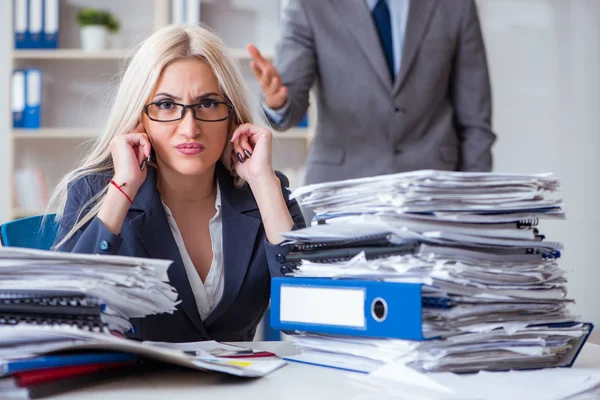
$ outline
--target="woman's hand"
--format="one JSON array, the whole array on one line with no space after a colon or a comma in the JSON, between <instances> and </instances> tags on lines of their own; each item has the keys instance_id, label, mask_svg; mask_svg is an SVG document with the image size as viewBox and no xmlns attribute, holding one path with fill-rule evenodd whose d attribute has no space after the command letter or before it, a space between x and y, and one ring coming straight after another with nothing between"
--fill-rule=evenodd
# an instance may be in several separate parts
<instances>
[{"instance_id":1,"label":"woman's hand","mask_svg":"<svg viewBox=\"0 0 600 400\"><path fill-rule=\"evenodd\" d=\"M141 170L140 163L151 155L151 145L142 125L140 123L133 132L113 138L110 145L114 168L114 175L113 180L116 185L109 185L107 193L98 213L98 217L108 230L114 234L119 235L127 213L134 198L147 177L147 168Z\"/></svg>"},{"instance_id":2,"label":"woman's hand","mask_svg":"<svg viewBox=\"0 0 600 400\"><path fill-rule=\"evenodd\" d=\"M119 185L126 184L122 188L132 199L137 193L137 192L146 179L147 172L146 168L140 169L141 162L150 156L151 152L151 146L147 135L141 123L131 133L115 137L111 142L111 150L114 167L114 176L113 180Z\"/></svg>"},{"instance_id":3,"label":"woman's hand","mask_svg":"<svg viewBox=\"0 0 600 400\"><path fill-rule=\"evenodd\" d=\"M269 129L252 124L246 123L238 127L233 133L231 141L233 143L234 153L232 156L235 170L238 175L252 186L254 182L267 179L271 180L275 176L272 164L272 133Z\"/></svg>"},{"instance_id":4,"label":"woman's hand","mask_svg":"<svg viewBox=\"0 0 600 400\"><path fill-rule=\"evenodd\" d=\"M234 168L239 176L249 184L259 209L267 238L271 244L277 244L284 240L279 233L290 231L294 224L281 188L281 184L272 167L272 134L269 129L251 124L243 124L236 129L232 135Z\"/></svg>"}]
</instances>

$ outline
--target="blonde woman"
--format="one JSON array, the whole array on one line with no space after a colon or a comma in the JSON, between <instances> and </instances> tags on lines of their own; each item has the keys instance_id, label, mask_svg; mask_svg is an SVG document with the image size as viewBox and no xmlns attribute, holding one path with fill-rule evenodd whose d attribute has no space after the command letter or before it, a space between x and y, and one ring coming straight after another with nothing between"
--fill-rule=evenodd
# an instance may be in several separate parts
<instances>
[{"instance_id":1,"label":"blonde woman","mask_svg":"<svg viewBox=\"0 0 600 400\"><path fill-rule=\"evenodd\" d=\"M222 43L215 35L200 27L167 27L155 33L143 43L127 67L112 107L105 133L82 165L64 179L57 191L60 201L58 217L60 226L55 248L61 251L108 254L167 259L174 261L168 271L170 282L178 291L181 302L175 314L163 314L132 321L136 330L128 336L141 340L181 342L211 339L233 341L252 340L257 326L269 303L270 278L286 272L285 258L289 249L281 245L280 233L306 226L297 202L288 199L287 179L272 169L272 134L268 129L253 125L244 85L235 64L228 58Z\"/></svg>"}]
</instances>

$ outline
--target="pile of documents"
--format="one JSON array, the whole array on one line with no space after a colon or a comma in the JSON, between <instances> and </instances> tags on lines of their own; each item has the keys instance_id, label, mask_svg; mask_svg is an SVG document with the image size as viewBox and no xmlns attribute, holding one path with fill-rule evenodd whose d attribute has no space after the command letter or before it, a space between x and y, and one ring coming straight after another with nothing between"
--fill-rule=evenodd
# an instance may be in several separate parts
<instances>
[{"instance_id":1,"label":"pile of documents","mask_svg":"<svg viewBox=\"0 0 600 400\"><path fill-rule=\"evenodd\" d=\"M167 270L172 261L113 256L75 254L12 248L0 248L0 398L41 398L143 370L174 365L199 370L220 372L238 376L262 377L286 363L277 357L255 361L237 361L230 358L231 351L226 345L216 344L189 344L184 348L161 343L142 343L123 338L121 333L131 329L130 318L140 318L157 313L172 313L176 309L178 293L168 282Z\"/></svg>"},{"instance_id":2,"label":"pile of documents","mask_svg":"<svg viewBox=\"0 0 600 400\"><path fill-rule=\"evenodd\" d=\"M139 342L102 333L88 331L65 325L49 327L20 324L0 328L0 399L42 398L111 380L122 379L127 376L145 371L160 370L174 366L201 371L217 372L241 377L254 378L265 376L286 364L273 354L256 353L250 350L215 342L198 342L182 344Z\"/></svg>"},{"instance_id":3,"label":"pile of documents","mask_svg":"<svg viewBox=\"0 0 600 400\"><path fill-rule=\"evenodd\" d=\"M540 219L565 219L561 200L555 197L560 183L550 174L533 175L418 171L406 173L312 185L297 189L291 196L315 211L313 226L283 235L294 247L286 259L292 271L288 277L273 281L272 298L276 300L271 322L275 328L297 331L290 339L305 351L296 360L368 372L388 362L399 362L421 371L443 371L462 372L538 368L571 365L591 331L592 325L578 322L567 310L566 278L557 263L563 245L546 239L536 228ZM303 300L297 307L294 300L301 294Z\"/></svg>"},{"instance_id":4,"label":"pile of documents","mask_svg":"<svg viewBox=\"0 0 600 400\"><path fill-rule=\"evenodd\" d=\"M114 256L88 255L4 247L0 247L0 299L5 317L10 319L13 323L0 321L0 325L14 324L21 321L33 324L70 324L96 331L106 328L113 331L124 332L132 328L128 318L138 318L154 314L175 312L178 294L174 288L168 284L167 270L172 261ZM92 318L76 318L76 316L92 316L97 313L101 319L101 326Z\"/></svg>"}]
</instances>

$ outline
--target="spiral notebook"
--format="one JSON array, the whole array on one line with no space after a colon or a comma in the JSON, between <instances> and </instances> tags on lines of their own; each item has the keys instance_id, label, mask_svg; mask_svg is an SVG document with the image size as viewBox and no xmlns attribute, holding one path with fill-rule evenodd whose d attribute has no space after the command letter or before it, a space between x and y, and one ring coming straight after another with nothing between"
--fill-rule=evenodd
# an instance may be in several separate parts
<instances>
[{"instance_id":1,"label":"spiral notebook","mask_svg":"<svg viewBox=\"0 0 600 400\"><path fill-rule=\"evenodd\" d=\"M393 235L389 233L377 233L375 234L358 236L356 237L344 239L333 239L325 241L325 240L317 242L302 242L293 244L292 252L309 251L329 249L344 247L382 246L390 246L395 244L392 240Z\"/></svg>"},{"instance_id":2,"label":"spiral notebook","mask_svg":"<svg viewBox=\"0 0 600 400\"><path fill-rule=\"evenodd\" d=\"M290 252L286 258L287 262L293 266L297 265L303 260L320 263L326 263L346 261L352 259L363 251L367 260L371 260L390 256L401 255L414 254L419 247L419 243L408 243L402 245L345 247L335 248L325 245L321 247L315 247L321 249L317 250L300 252Z\"/></svg>"},{"instance_id":3,"label":"spiral notebook","mask_svg":"<svg viewBox=\"0 0 600 400\"><path fill-rule=\"evenodd\" d=\"M91 331L100 331L105 327L101 317L102 307L98 299L75 292L47 291L39 293L34 291L18 291L0 290L0 326L7 325L17 325L22 323L33 325L68 325Z\"/></svg>"}]
</instances>

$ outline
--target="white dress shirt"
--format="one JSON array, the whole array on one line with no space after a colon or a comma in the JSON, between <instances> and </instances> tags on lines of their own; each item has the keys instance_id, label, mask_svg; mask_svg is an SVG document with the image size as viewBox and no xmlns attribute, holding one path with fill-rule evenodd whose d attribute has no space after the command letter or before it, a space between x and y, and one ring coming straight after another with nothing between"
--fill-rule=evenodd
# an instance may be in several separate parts
<instances>
[{"instance_id":1,"label":"white dress shirt","mask_svg":"<svg viewBox=\"0 0 600 400\"><path fill-rule=\"evenodd\" d=\"M223 255L222 226L221 195L219 186L217 181L217 192L215 204L216 215L209 220L209 228L213 257L211 263L209 272L204 282L202 282L185 246L183 238L170 209L163 203L164 209L173 235L181 256L196 303L201 319L205 320L216 307L223 295L224 287L224 276Z\"/></svg>"}]
</instances>

